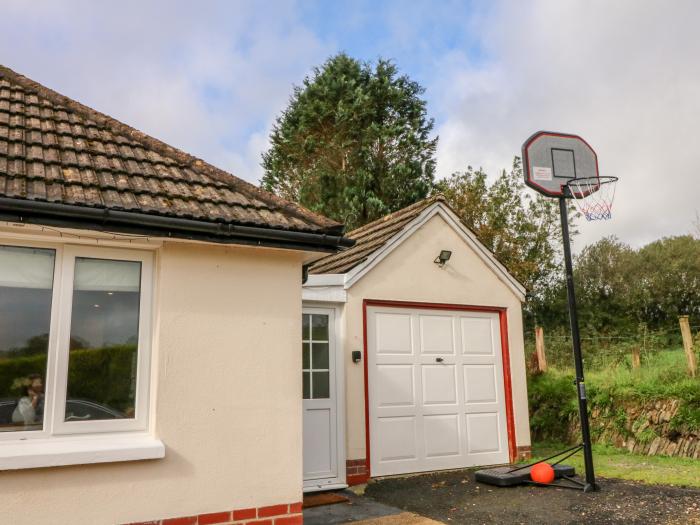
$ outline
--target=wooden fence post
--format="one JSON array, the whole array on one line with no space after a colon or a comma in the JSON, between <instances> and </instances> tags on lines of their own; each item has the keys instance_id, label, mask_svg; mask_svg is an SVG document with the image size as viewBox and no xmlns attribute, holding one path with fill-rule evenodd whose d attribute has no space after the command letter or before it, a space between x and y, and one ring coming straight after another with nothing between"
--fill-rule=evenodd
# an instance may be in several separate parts
<instances>
[{"instance_id":1,"label":"wooden fence post","mask_svg":"<svg viewBox=\"0 0 700 525\"><path fill-rule=\"evenodd\" d=\"M632 368L635 369L639 369L640 367L641 362L640 355L640 350L639 346L634 346L632 349Z\"/></svg>"},{"instance_id":2,"label":"wooden fence post","mask_svg":"<svg viewBox=\"0 0 700 525\"><path fill-rule=\"evenodd\" d=\"M540 325L535 328L535 333L536 353L538 370L541 372L547 372L547 364L546 360L544 338L543 329Z\"/></svg>"},{"instance_id":3,"label":"wooden fence post","mask_svg":"<svg viewBox=\"0 0 700 525\"><path fill-rule=\"evenodd\" d=\"M692 336L689 323L689 317L686 315L678 317L683 340L683 344L687 362L687 366L690 377L695 377L697 372L697 367Z\"/></svg>"}]
</instances>

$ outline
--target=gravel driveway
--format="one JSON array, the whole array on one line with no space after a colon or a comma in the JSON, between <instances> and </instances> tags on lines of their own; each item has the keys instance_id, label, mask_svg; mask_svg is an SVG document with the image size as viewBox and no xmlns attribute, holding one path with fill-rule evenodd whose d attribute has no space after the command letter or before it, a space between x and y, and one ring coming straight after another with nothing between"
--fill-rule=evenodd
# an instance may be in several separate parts
<instances>
[{"instance_id":1,"label":"gravel driveway","mask_svg":"<svg viewBox=\"0 0 700 525\"><path fill-rule=\"evenodd\" d=\"M654 486L619 480L599 479L601 491L586 494L573 490L527 486L498 488L476 483L472 471L453 471L374 481L367 486L365 496L385 504L422 515L444 523L469 524L617 524L633 525L666 524L680 525L700 524L700 490L663 486Z\"/></svg>"}]
</instances>

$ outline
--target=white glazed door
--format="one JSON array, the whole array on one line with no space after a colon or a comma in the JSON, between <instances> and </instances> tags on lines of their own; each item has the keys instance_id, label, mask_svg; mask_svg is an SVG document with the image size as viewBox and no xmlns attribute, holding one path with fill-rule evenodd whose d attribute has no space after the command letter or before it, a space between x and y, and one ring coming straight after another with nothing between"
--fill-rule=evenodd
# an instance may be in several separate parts
<instances>
[{"instance_id":1,"label":"white glazed door","mask_svg":"<svg viewBox=\"0 0 700 525\"><path fill-rule=\"evenodd\" d=\"M337 401L335 363L334 311L329 309L311 308L303 308L302 337L303 421L303 455L304 489L316 490L339 483L337 439Z\"/></svg>"},{"instance_id":2,"label":"white glazed door","mask_svg":"<svg viewBox=\"0 0 700 525\"><path fill-rule=\"evenodd\" d=\"M385 307L369 307L367 319L370 409L371 475L378 476L503 463L509 461L499 320L497 313Z\"/></svg>"}]
</instances>

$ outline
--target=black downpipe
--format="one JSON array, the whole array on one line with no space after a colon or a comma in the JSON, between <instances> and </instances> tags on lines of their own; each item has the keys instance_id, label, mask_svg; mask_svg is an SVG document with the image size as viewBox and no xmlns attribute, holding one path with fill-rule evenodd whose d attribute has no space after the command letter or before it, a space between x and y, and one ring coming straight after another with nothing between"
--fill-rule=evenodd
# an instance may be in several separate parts
<instances>
[{"instance_id":1,"label":"black downpipe","mask_svg":"<svg viewBox=\"0 0 700 525\"><path fill-rule=\"evenodd\" d=\"M0 198L0 214L4 220L42 224L49 223L56 226L102 230L109 226L118 232L229 243L237 243L297 249L332 251L353 246L355 241L339 235L321 234L209 222L89 207L7 198Z\"/></svg>"},{"instance_id":2,"label":"black downpipe","mask_svg":"<svg viewBox=\"0 0 700 525\"><path fill-rule=\"evenodd\" d=\"M568 222L568 210L565 197L559 198L565 265L568 303L576 377L575 382L577 393L581 426L586 483L584 487L585 492L597 490L595 479L590 433L584 375L577 310L573 273Z\"/></svg>"}]
</instances>

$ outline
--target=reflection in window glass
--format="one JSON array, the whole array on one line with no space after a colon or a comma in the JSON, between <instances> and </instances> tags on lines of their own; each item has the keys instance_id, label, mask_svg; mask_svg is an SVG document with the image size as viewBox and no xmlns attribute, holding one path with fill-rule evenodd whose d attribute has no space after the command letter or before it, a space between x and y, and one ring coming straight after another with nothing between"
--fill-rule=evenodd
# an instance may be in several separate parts
<instances>
[{"instance_id":1,"label":"reflection in window glass","mask_svg":"<svg viewBox=\"0 0 700 525\"><path fill-rule=\"evenodd\" d=\"M303 399L322 399L330 397L329 373L329 316L322 314L303 314L302 366L303 382Z\"/></svg>"},{"instance_id":2,"label":"reflection in window glass","mask_svg":"<svg viewBox=\"0 0 700 525\"><path fill-rule=\"evenodd\" d=\"M314 342L313 345L312 360L313 366L311 367L315 370L327 370L329 367L329 347L328 343L322 343Z\"/></svg>"},{"instance_id":3,"label":"reflection in window glass","mask_svg":"<svg viewBox=\"0 0 700 525\"><path fill-rule=\"evenodd\" d=\"M108 260L88 258L75 258L75 265L70 334L70 350L65 421L134 418L135 414L141 267L141 262Z\"/></svg>"},{"instance_id":4,"label":"reflection in window glass","mask_svg":"<svg viewBox=\"0 0 700 525\"><path fill-rule=\"evenodd\" d=\"M0 431L15 431L38 430L43 429L44 397L44 384L46 373L55 254L54 250L4 246L0 246Z\"/></svg>"},{"instance_id":5,"label":"reflection in window glass","mask_svg":"<svg viewBox=\"0 0 700 525\"><path fill-rule=\"evenodd\" d=\"M312 396L314 399L329 398L329 371L319 372L314 371L312 374L313 389Z\"/></svg>"},{"instance_id":6,"label":"reflection in window glass","mask_svg":"<svg viewBox=\"0 0 700 525\"><path fill-rule=\"evenodd\" d=\"M328 323L329 317L326 315L312 315L312 339L316 341L328 341Z\"/></svg>"},{"instance_id":7,"label":"reflection in window glass","mask_svg":"<svg viewBox=\"0 0 700 525\"><path fill-rule=\"evenodd\" d=\"M303 372L303 399L310 399L310 372Z\"/></svg>"}]
</instances>

